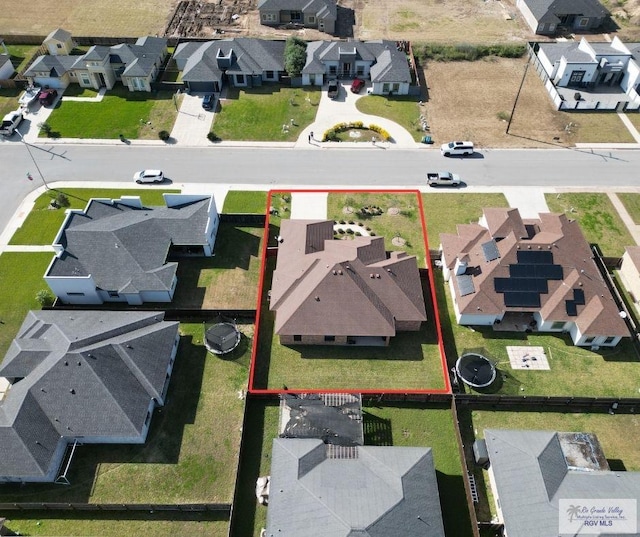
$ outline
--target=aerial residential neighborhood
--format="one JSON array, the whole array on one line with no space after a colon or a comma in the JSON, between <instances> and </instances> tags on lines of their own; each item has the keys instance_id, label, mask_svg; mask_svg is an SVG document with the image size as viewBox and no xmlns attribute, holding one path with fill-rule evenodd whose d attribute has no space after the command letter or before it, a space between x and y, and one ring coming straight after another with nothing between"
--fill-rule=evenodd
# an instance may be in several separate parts
<instances>
[{"instance_id":1,"label":"aerial residential neighborhood","mask_svg":"<svg viewBox=\"0 0 640 537\"><path fill-rule=\"evenodd\" d=\"M187 0L91 3L69 1L53 9L39 0L22 7L0 0L0 176L4 206L0 220L0 535L124 535L242 537L366 536L545 537L576 535L640 535L640 186L640 0L404 0Z\"/></svg>"}]
</instances>

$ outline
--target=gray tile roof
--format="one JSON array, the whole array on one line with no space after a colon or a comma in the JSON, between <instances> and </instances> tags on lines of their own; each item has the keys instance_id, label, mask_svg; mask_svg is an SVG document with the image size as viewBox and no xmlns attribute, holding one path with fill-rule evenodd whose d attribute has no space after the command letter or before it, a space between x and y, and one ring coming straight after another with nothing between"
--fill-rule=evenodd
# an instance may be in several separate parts
<instances>
[{"instance_id":1,"label":"gray tile roof","mask_svg":"<svg viewBox=\"0 0 640 537\"><path fill-rule=\"evenodd\" d=\"M106 442L110 437L120 442L138 442L142 440L148 409L152 399L162 402L162 393L179 323L163 321L164 313L141 312L53 311L29 311L0 366L0 376L15 380L0 405L0 477L23 480L54 479L65 444L81 437L83 442Z\"/></svg>"},{"instance_id":2,"label":"gray tile roof","mask_svg":"<svg viewBox=\"0 0 640 537\"><path fill-rule=\"evenodd\" d=\"M10 55L6 54L0 54L0 68L2 68L5 64L9 63L13 66Z\"/></svg>"},{"instance_id":3,"label":"gray tile roof","mask_svg":"<svg viewBox=\"0 0 640 537\"><path fill-rule=\"evenodd\" d=\"M535 17L538 22L545 22L557 24L560 22L558 15L582 15L588 17L603 17L610 14L598 0L523 0Z\"/></svg>"},{"instance_id":4,"label":"gray tile roof","mask_svg":"<svg viewBox=\"0 0 640 537\"><path fill-rule=\"evenodd\" d=\"M61 28L58 28L50 33L44 40L57 40L61 42L66 41L72 37L71 33Z\"/></svg>"},{"instance_id":5,"label":"gray tile roof","mask_svg":"<svg viewBox=\"0 0 640 537\"><path fill-rule=\"evenodd\" d=\"M318 14L325 13L335 20L337 17L337 8L335 0L259 0L258 5L258 10L269 11L288 11L292 10L301 11L306 14Z\"/></svg>"},{"instance_id":6,"label":"gray tile roof","mask_svg":"<svg viewBox=\"0 0 640 537\"><path fill-rule=\"evenodd\" d=\"M63 75L75 67L77 67L82 65L80 61L81 57L77 56L57 55L50 55L46 54L37 58L24 73L27 76L33 76L39 72L47 71L59 77Z\"/></svg>"},{"instance_id":7,"label":"gray tile roof","mask_svg":"<svg viewBox=\"0 0 640 537\"><path fill-rule=\"evenodd\" d=\"M506 533L511 537L545 537L558 534L559 511L558 506L559 499L640 499L640 472L610 472L596 436L582 433L558 433L551 431L511 430L488 429L484 431L494 480L503 515Z\"/></svg>"},{"instance_id":8,"label":"gray tile roof","mask_svg":"<svg viewBox=\"0 0 640 537\"><path fill-rule=\"evenodd\" d=\"M387 257L383 237L359 237L346 241L333 241L333 221L283 220L280 232L283 241L279 246L278 258L272 284L270 308L276 311L275 332L280 335L392 336L396 333L396 321L426 321L424 300L415 256L408 256L403 252L391 252Z\"/></svg>"},{"instance_id":9,"label":"gray tile roof","mask_svg":"<svg viewBox=\"0 0 640 537\"><path fill-rule=\"evenodd\" d=\"M205 232L207 223L210 197L178 207L149 207L137 208L116 202L111 203L92 199L83 213L70 213L60 240L65 252L59 258L55 258L46 276L92 276L97 287L103 290L134 293L139 291L170 290L177 268L177 263L166 263L170 245L185 246L206 244Z\"/></svg>"},{"instance_id":10,"label":"gray tile roof","mask_svg":"<svg viewBox=\"0 0 640 537\"><path fill-rule=\"evenodd\" d=\"M111 47L99 45L91 47L82 58L82 62L80 65L84 66L87 61L102 61L109 56L111 63L121 63L126 66L122 76L138 76L145 77L151 74L155 65L162 59L166 51L167 41L165 38L152 37L140 37L135 44L119 44Z\"/></svg>"},{"instance_id":11,"label":"gray tile roof","mask_svg":"<svg viewBox=\"0 0 640 537\"><path fill-rule=\"evenodd\" d=\"M444 532L436 477L430 448L364 446L345 448L327 446L319 440L307 439L274 439L273 444L269 504L267 514L266 536L345 537L423 537L428 526L430 537L444 537ZM340 457L341 449L345 450L344 457Z\"/></svg>"}]
</instances>

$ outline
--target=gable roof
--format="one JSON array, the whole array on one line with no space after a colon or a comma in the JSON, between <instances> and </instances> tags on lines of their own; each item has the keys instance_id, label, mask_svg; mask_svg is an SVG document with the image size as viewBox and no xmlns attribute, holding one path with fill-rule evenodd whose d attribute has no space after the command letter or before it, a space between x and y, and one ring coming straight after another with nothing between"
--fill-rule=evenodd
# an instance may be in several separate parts
<instances>
[{"instance_id":1,"label":"gable roof","mask_svg":"<svg viewBox=\"0 0 640 537\"><path fill-rule=\"evenodd\" d=\"M610 14L608 11L598 0L523 0L538 22L559 24L561 19L557 16L568 15L580 15L592 18L604 17Z\"/></svg>"},{"instance_id":2,"label":"gable roof","mask_svg":"<svg viewBox=\"0 0 640 537\"><path fill-rule=\"evenodd\" d=\"M511 537L545 537L558 534L559 509L558 504L560 499L640 499L640 472L611 472L596 435L581 433L561 433L550 431L488 429L484 431L496 492L499 499L506 533Z\"/></svg>"},{"instance_id":3,"label":"gable roof","mask_svg":"<svg viewBox=\"0 0 640 537\"><path fill-rule=\"evenodd\" d=\"M200 200L173 207L136 207L118 200L90 200L84 211L71 211L63 224L59 242L64 249L62 254L54 259L45 276L85 277L91 275L98 288L123 293L136 293L140 291L158 291L171 290L178 263L165 261L171 245L195 246L208 244L205 234L212 198L207 196Z\"/></svg>"},{"instance_id":4,"label":"gable roof","mask_svg":"<svg viewBox=\"0 0 640 537\"><path fill-rule=\"evenodd\" d=\"M318 14L323 13L324 17L329 17L335 20L337 17L337 6L335 0L259 0L258 5L259 10L269 11L298 10L306 14Z\"/></svg>"},{"instance_id":5,"label":"gable roof","mask_svg":"<svg viewBox=\"0 0 640 537\"><path fill-rule=\"evenodd\" d=\"M267 537L282 535L304 535L308 537L415 537L425 535L425 525L429 525L429 536L444 537L444 532L436 478L431 448L362 446L348 448L327 446L317 439L275 439L273 443L270 491L266 530Z\"/></svg>"},{"instance_id":6,"label":"gable roof","mask_svg":"<svg viewBox=\"0 0 640 537\"><path fill-rule=\"evenodd\" d=\"M593 254L576 221L571 221L563 214L540 213L540 219L522 220L517 209L494 208L484 210L484 225L474 224L458 226L458 234L440 234L445 265L453 271L458 260L467 264L465 274L471 278L473 286L462 291L457 277L451 278L460 314L475 315L498 315L506 311L525 312L539 311L544 320L575 322L583 335L629 336L628 329L619 315L617 306L593 259ZM514 305L509 292L531 292L536 294L538 303L534 300L528 305ZM536 289L526 289L514 284L536 279ZM493 243L497 256L489 256L483 246ZM542 263L556 268L544 268L544 275L534 265ZM568 302L575 303L575 310ZM533 277L530 271L537 271Z\"/></svg>"},{"instance_id":7,"label":"gable roof","mask_svg":"<svg viewBox=\"0 0 640 537\"><path fill-rule=\"evenodd\" d=\"M390 252L387 258L382 237L359 237L346 241L333 241L333 221L285 220L281 223L280 235L283 239L279 246L277 265L273 277L270 304L270 309L276 311L275 332L280 335L310 335L395 336L397 321L425 321L426 315L421 283L415 256L408 256L403 252Z\"/></svg>"},{"instance_id":8,"label":"gable roof","mask_svg":"<svg viewBox=\"0 0 640 537\"><path fill-rule=\"evenodd\" d=\"M82 65L80 61L81 56L53 55L45 54L37 58L24 73L27 76L33 76L39 72L48 71L51 76L61 77L66 73L74 68Z\"/></svg>"},{"instance_id":9,"label":"gable roof","mask_svg":"<svg viewBox=\"0 0 640 537\"><path fill-rule=\"evenodd\" d=\"M135 44L130 44L124 43L112 46L94 45L81 58L81 63L78 65L84 67L85 62L90 61L102 61L110 56L110 63L121 63L126 66L121 76L148 76L153 72L156 62L164 56L167 44L167 39L163 38L146 36L138 38Z\"/></svg>"},{"instance_id":10,"label":"gable roof","mask_svg":"<svg viewBox=\"0 0 640 537\"><path fill-rule=\"evenodd\" d=\"M41 479L56 472L63 446L81 436L85 442L95 442L96 437L116 439L120 442L139 441L143 433L148 410L152 400L161 401L167 371L178 332L179 322L165 322L163 312L115 312L77 311L29 311L0 366L0 375L14 381L0 404L0 450L4 454L0 461L0 476L23 480Z\"/></svg>"},{"instance_id":11,"label":"gable roof","mask_svg":"<svg viewBox=\"0 0 640 537\"><path fill-rule=\"evenodd\" d=\"M58 28L50 33L45 39L45 41L52 40L56 40L61 42L65 42L70 39L71 39L72 35L71 33L61 28Z\"/></svg>"}]
</instances>

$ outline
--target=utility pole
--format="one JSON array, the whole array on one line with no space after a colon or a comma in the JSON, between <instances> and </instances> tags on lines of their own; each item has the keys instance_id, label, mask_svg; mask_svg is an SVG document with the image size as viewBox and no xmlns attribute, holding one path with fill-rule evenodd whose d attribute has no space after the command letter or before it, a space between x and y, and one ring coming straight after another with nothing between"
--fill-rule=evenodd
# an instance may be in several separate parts
<instances>
[{"instance_id":1,"label":"utility pole","mask_svg":"<svg viewBox=\"0 0 640 537\"><path fill-rule=\"evenodd\" d=\"M30 144L25 141L23 136L17 128L15 131L19 136L22 142L26 147L30 157L39 174L46 189L49 190L49 187L30 149ZM31 179L31 175L28 171L27 177Z\"/></svg>"},{"instance_id":2,"label":"utility pole","mask_svg":"<svg viewBox=\"0 0 640 537\"><path fill-rule=\"evenodd\" d=\"M512 122L515 111L519 96L522 90L530 63L530 61L527 61L524 71L522 79L517 93L515 99L509 119L508 124L506 130L506 134L509 134L509 130Z\"/></svg>"}]
</instances>

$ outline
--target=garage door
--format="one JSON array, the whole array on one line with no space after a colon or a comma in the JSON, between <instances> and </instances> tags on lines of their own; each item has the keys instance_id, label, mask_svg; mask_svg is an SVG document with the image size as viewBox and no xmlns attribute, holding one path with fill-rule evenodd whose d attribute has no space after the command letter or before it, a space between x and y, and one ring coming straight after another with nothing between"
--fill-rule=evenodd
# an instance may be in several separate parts
<instances>
[{"instance_id":1,"label":"garage door","mask_svg":"<svg viewBox=\"0 0 640 537\"><path fill-rule=\"evenodd\" d=\"M210 93L215 91L214 84L213 82L189 82L187 84L191 92L204 92L202 93L208 92Z\"/></svg>"}]
</instances>

